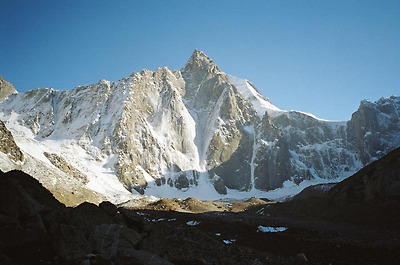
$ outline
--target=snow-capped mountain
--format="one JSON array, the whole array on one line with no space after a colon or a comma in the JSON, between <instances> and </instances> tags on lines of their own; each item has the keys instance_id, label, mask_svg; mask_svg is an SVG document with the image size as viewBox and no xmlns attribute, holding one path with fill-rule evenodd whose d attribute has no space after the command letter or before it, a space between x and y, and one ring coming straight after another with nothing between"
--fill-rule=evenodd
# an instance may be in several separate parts
<instances>
[{"instance_id":1,"label":"snow-capped mountain","mask_svg":"<svg viewBox=\"0 0 400 265\"><path fill-rule=\"evenodd\" d=\"M337 122L322 120L310 114L296 111L284 111L275 106L247 80L224 74L212 60L196 49L181 71L159 68L155 71L144 70L115 82L100 80L96 85L80 86L68 91L60 91L44 88L11 95L0 103L0 117L14 136L16 143L24 153L40 162L40 167L54 170L81 180L82 185L114 201L123 201L130 198L130 191L166 197L183 197L194 196L204 199L212 199L223 196L249 196L283 187L303 183L331 181L345 178L400 145L399 97L383 98L376 102L363 101L349 122ZM34 169L24 169L34 176Z\"/></svg>"}]
</instances>

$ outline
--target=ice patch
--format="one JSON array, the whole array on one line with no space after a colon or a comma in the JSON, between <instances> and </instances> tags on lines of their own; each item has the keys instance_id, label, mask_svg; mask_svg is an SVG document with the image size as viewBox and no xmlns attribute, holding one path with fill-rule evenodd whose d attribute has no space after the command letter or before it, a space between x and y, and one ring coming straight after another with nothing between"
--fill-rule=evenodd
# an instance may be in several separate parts
<instances>
[{"instance_id":1,"label":"ice patch","mask_svg":"<svg viewBox=\"0 0 400 265\"><path fill-rule=\"evenodd\" d=\"M258 231L259 232L267 233L266 232L270 233L273 232L271 233L278 232L282 232L287 230L287 227L276 227L264 226L260 225L259 224L257 232Z\"/></svg>"},{"instance_id":2,"label":"ice patch","mask_svg":"<svg viewBox=\"0 0 400 265\"><path fill-rule=\"evenodd\" d=\"M142 216L148 216L149 214L141 212L136 212L137 215Z\"/></svg>"},{"instance_id":3,"label":"ice patch","mask_svg":"<svg viewBox=\"0 0 400 265\"><path fill-rule=\"evenodd\" d=\"M264 215L264 208L260 208L262 209L259 209L256 213L260 215Z\"/></svg>"},{"instance_id":4,"label":"ice patch","mask_svg":"<svg viewBox=\"0 0 400 265\"><path fill-rule=\"evenodd\" d=\"M190 226L195 226L201 223L201 221L188 221L186 224Z\"/></svg>"},{"instance_id":5,"label":"ice patch","mask_svg":"<svg viewBox=\"0 0 400 265\"><path fill-rule=\"evenodd\" d=\"M152 219L151 222L159 222L164 221L167 219L165 218L160 218L158 219Z\"/></svg>"},{"instance_id":6,"label":"ice patch","mask_svg":"<svg viewBox=\"0 0 400 265\"><path fill-rule=\"evenodd\" d=\"M236 239L232 239L228 240L223 240L223 244L224 243L227 245L232 244L236 242Z\"/></svg>"}]
</instances>

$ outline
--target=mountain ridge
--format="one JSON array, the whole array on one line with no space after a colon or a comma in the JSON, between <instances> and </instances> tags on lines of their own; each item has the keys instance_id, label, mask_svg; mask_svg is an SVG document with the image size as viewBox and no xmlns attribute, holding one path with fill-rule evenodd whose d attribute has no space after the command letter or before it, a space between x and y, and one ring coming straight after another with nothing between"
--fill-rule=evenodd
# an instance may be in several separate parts
<instances>
[{"instance_id":1,"label":"mountain ridge","mask_svg":"<svg viewBox=\"0 0 400 265\"><path fill-rule=\"evenodd\" d=\"M400 169L400 148L396 148L381 158L369 164L348 178L338 183L325 184L310 186L286 202L277 204L268 209L265 209L265 213L269 213L275 215L301 218L305 216L330 220L336 222L349 223L383 229L390 229L395 231L399 231L398 223L400 219L399 203L400 197L400 193L398 188L400 185L400 178L398 173Z\"/></svg>"},{"instance_id":2,"label":"mountain ridge","mask_svg":"<svg viewBox=\"0 0 400 265\"><path fill-rule=\"evenodd\" d=\"M9 96L0 103L0 118L12 132L23 150L47 165L51 164L44 152L58 155L88 177L87 187L105 193L109 192L99 183L112 181L113 197L120 191L118 181L129 191L160 196L200 196L211 198L222 196L246 196L235 191L244 191L249 195L276 189L289 184L311 181L322 182L342 179L391 150L400 145L396 132L400 129L399 120L400 98L395 96L375 102L362 102L349 122L336 122L321 120L312 115L296 111L283 111L275 106L246 80L228 76L204 53L196 49L180 71L159 68L155 71L144 70L114 82L101 80L96 84L80 86L68 91L58 91L50 89L38 89ZM33 146L41 146L33 151Z\"/></svg>"}]
</instances>

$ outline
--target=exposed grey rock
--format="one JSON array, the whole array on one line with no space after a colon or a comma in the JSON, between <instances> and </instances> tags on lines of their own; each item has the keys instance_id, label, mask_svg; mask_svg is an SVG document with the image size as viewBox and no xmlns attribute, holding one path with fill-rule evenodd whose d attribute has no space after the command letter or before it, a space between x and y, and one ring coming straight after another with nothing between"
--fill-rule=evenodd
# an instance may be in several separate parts
<instances>
[{"instance_id":1,"label":"exposed grey rock","mask_svg":"<svg viewBox=\"0 0 400 265\"><path fill-rule=\"evenodd\" d=\"M214 187L219 194L227 194L227 191L226 186L224 180L217 175L214 175L213 179L212 177L212 182L214 186Z\"/></svg>"},{"instance_id":2,"label":"exposed grey rock","mask_svg":"<svg viewBox=\"0 0 400 265\"><path fill-rule=\"evenodd\" d=\"M182 175L178 175L180 176L176 179L175 183L175 187L178 189L185 189L189 188L189 181L185 175L183 173Z\"/></svg>"},{"instance_id":3,"label":"exposed grey rock","mask_svg":"<svg viewBox=\"0 0 400 265\"><path fill-rule=\"evenodd\" d=\"M1 100L13 94L16 94L17 92L17 91L11 83L7 81L1 76L0 77L0 100Z\"/></svg>"},{"instance_id":4,"label":"exposed grey rock","mask_svg":"<svg viewBox=\"0 0 400 265\"><path fill-rule=\"evenodd\" d=\"M51 163L62 171L71 176L81 181L82 181L83 184L87 184L88 181L86 176L74 167L69 164L68 163L64 158L54 153L52 153L44 152L44 155L48 158Z\"/></svg>"},{"instance_id":5,"label":"exposed grey rock","mask_svg":"<svg viewBox=\"0 0 400 265\"><path fill-rule=\"evenodd\" d=\"M363 164L367 164L387 153L395 146L396 147L400 145L400 137L398 137L398 133L400 130L400 123L399 110L400 98L393 96L389 98L382 98L374 103L366 100L362 101L357 111L353 114L351 119L347 124L347 138L350 144L357 148L357 150L360 154L361 158Z\"/></svg>"},{"instance_id":6,"label":"exposed grey rock","mask_svg":"<svg viewBox=\"0 0 400 265\"><path fill-rule=\"evenodd\" d=\"M5 124L0 119L0 152L7 154L10 159L16 162L19 161L21 162L24 161L24 156L22 152L15 142L14 138L9 130L7 129Z\"/></svg>"},{"instance_id":7,"label":"exposed grey rock","mask_svg":"<svg viewBox=\"0 0 400 265\"><path fill-rule=\"evenodd\" d=\"M235 189L245 191L251 189L251 170L250 166L252 157L253 137L249 132L243 130L240 134L238 130L238 132L240 139L236 145L236 148L231 148L234 150L229 150L229 159L221 159L223 163L218 163L216 167L210 170L210 174L215 174L219 176L223 179L226 186L231 189ZM223 147L218 148L218 144L211 142L210 148L212 151L215 147L216 152L220 150L224 151ZM232 142L230 146L235 145Z\"/></svg>"}]
</instances>

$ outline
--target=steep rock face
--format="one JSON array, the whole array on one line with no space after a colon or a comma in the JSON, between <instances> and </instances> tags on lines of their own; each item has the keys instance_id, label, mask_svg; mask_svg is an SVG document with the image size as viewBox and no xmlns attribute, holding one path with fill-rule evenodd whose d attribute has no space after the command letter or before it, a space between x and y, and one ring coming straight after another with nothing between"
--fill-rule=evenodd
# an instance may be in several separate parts
<instances>
[{"instance_id":1,"label":"steep rock face","mask_svg":"<svg viewBox=\"0 0 400 265\"><path fill-rule=\"evenodd\" d=\"M179 177L173 173L189 170L198 170L198 157L197 148L193 141L195 137L195 123L185 106L181 94L185 84L179 72L174 73L166 68L159 68L156 72L144 71L133 75L132 86L123 108L122 116L115 133L115 138L118 148L118 160L116 168L120 178L127 186L132 187L141 192L147 185L147 181L164 176L164 185L166 176L170 181L176 182ZM169 173L172 177L167 177Z\"/></svg>"},{"instance_id":2,"label":"steep rock face","mask_svg":"<svg viewBox=\"0 0 400 265\"><path fill-rule=\"evenodd\" d=\"M296 182L300 182L305 179L318 178L338 178L348 174L362 167L360 162L359 155L347 142L346 135L346 124L343 122L332 122L321 120L304 113L292 111L280 114L272 119L273 124L278 128L281 136L276 143L276 149L271 156L277 158L270 162L272 168L276 167L267 178L271 184L270 188L275 188L288 176ZM266 166L261 161L261 166ZM283 179L278 178L283 175ZM273 182L276 177L277 181Z\"/></svg>"},{"instance_id":3,"label":"steep rock face","mask_svg":"<svg viewBox=\"0 0 400 265\"><path fill-rule=\"evenodd\" d=\"M38 135L42 137L47 137L54 131L54 114L53 101L56 91L52 89L42 88L38 88L33 90L22 93L12 95L5 100L2 108L5 115L13 115L16 111L20 115L19 120L19 124L29 128L34 135ZM17 103L19 108L17 111L13 109Z\"/></svg>"},{"instance_id":4,"label":"steep rock face","mask_svg":"<svg viewBox=\"0 0 400 265\"><path fill-rule=\"evenodd\" d=\"M220 186L222 180L227 188L242 190L249 190L251 187L251 173L250 164L252 157L252 148L254 139L253 134L247 127L251 126L254 122L256 118L255 113L251 106L230 82L225 73L222 73L212 60L200 51L195 50L191 57L181 71L186 84L185 96L187 108L191 110L191 113L196 122L196 136L195 141L199 153L200 165L203 170L209 171L211 178L217 178Z\"/></svg>"},{"instance_id":5,"label":"steep rock face","mask_svg":"<svg viewBox=\"0 0 400 265\"><path fill-rule=\"evenodd\" d=\"M371 102L366 100L362 101L358 110L353 114L351 119L347 124L347 133L349 143L355 147L360 154L362 163L366 164L376 159L389 152L393 146L400 146L400 138L398 133L400 130L400 98L393 96L389 98L383 98L375 102Z\"/></svg>"},{"instance_id":6,"label":"steep rock face","mask_svg":"<svg viewBox=\"0 0 400 265\"><path fill-rule=\"evenodd\" d=\"M0 100L5 98L13 94L16 94L17 92L17 91L11 83L7 81L1 76L0 77Z\"/></svg>"},{"instance_id":7,"label":"steep rock face","mask_svg":"<svg viewBox=\"0 0 400 265\"><path fill-rule=\"evenodd\" d=\"M282 111L260 94L249 81L227 75L203 52L196 49L181 71L172 71L167 68L160 68L155 71L144 70L115 82L101 80L96 84L78 87L68 91L58 91L42 88L10 96L1 102L1 118L12 124L12 131L29 137L29 145L41 145L44 152L32 153L53 166L73 177L81 175L88 187L103 190L95 181L118 178L129 191L135 190L140 193L165 191L169 188L185 191L195 188L202 183L213 184L218 193L225 194L231 189L242 191L269 190L279 188L287 180L299 183L304 180L344 178L391 150L400 145L398 134L400 101L398 97L382 99L374 103L363 101L349 122L334 122L322 120L310 114L294 111ZM22 128L28 128L29 132L18 132ZM55 143L59 149L52 148ZM26 148L29 153L33 148Z\"/></svg>"},{"instance_id":8,"label":"steep rock face","mask_svg":"<svg viewBox=\"0 0 400 265\"><path fill-rule=\"evenodd\" d=\"M12 160L16 162L20 161L20 162L24 161L24 156L22 152L15 142L13 137L11 133L6 127L4 123L0 119L0 152L4 153L5 154Z\"/></svg>"}]
</instances>

